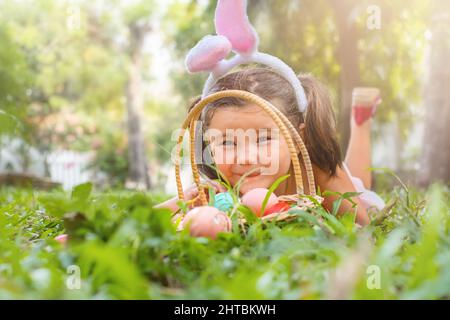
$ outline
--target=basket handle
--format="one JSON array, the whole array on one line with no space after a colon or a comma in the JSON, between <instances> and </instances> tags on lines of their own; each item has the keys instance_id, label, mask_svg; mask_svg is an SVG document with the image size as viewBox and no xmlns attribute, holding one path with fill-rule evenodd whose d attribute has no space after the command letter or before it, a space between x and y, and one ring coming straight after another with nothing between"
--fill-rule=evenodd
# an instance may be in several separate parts
<instances>
[{"instance_id":1,"label":"basket handle","mask_svg":"<svg viewBox=\"0 0 450 320\"><path fill-rule=\"evenodd\" d=\"M286 125L290 131L299 149L303 162L305 166L306 176L310 195L316 196L316 189L315 180L312 167L311 161L306 147L300 135L293 125L281 111L275 107L272 107L277 114L283 121Z\"/></svg>"},{"instance_id":2,"label":"basket handle","mask_svg":"<svg viewBox=\"0 0 450 320\"><path fill-rule=\"evenodd\" d=\"M294 172L297 194L304 194L302 172L295 145L291 135L292 134L299 148L305 166L310 195L315 195L315 183L310 159L306 148L300 136L297 131L286 117L275 107L267 101L256 95L246 91L238 90L224 90L212 94L199 101L191 110L182 125L177 141L176 151L175 172L178 194L180 201L185 199L180 176L180 156L182 143L186 129L189 128L190 132L190 158L194 181L198 188L200 200L203 206L208 204L204 188L200 183L200 176L197 165L195 163L195 122L199 117L203 108L210 103L225 97L234 97L243 99L260 107L269 114L280 129L287 143L291 156Z\"/></svg>"}]
</instances>

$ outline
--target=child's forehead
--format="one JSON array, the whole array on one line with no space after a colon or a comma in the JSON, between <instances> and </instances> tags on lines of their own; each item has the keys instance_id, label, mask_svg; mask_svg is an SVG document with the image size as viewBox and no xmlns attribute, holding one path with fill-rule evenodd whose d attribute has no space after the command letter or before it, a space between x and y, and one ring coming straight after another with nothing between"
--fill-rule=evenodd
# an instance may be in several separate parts
<instances>
[{"instance_id":1,"label":"child's forehead","mask_svg":"<svg viewBox=\"0 0 450 320\"><path fill-rule=\"evenodd\" d=\"M258 106L253 104L249 104L244 106L235 106L219 107L214 111L208 128L213 128L221 130L242 128L243 129L272 129L278 127L269 114Z\"/></svg>"},{"instance_id":2,"label":"child's forehead","mask_svg":"<svg viewBox=\"0 0 450 320\"><path fill-rule=\"evenodd\" d=\"M223 105L215 108L215 113L226 113L231 114L229 113L242 114L250 114L261 113L265 113L265 112L262 108L257 105L249 103L250 104L240 105Z\"/></svg>"}]
</instances>

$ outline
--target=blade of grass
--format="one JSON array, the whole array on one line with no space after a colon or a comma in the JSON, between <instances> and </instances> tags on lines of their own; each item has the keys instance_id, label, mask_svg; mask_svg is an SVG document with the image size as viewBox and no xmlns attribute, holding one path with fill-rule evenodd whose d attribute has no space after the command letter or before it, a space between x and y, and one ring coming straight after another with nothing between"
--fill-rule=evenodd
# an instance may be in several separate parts
<instances>
[{"instance_id":1,"label":"blade of grass","mask_svg":"<svg viewBox=\"0 0 450 320\"><path fill-rule=\"evenodd\" d=\"M290 176L289 174L285 175L280 177L272 184L263 201L261 209L261 214L263 214L265 209L267 205L268 199L269 201L270 196L278 186Z\"/></svg>"},{"instance_id":2,"label":"blade of grass","mask_svg":"<svg viewBox=\"0 0 450 320\"><path fill-rule=\"evenodd\" d=\"M236 194L239 195L241 185L244 179L248 177L251 174L256 172L261 169L259 168L255 168L242 175L241 177L236 184L233 189Z\"/></svg>"}]
</instances>

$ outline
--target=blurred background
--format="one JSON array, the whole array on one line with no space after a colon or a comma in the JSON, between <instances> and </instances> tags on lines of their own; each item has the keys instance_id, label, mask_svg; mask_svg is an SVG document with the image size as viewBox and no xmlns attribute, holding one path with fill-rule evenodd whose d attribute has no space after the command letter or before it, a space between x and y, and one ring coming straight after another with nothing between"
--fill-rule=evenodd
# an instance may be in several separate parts
<instances>
[{"instance_id":1,"label":"blurred background","mask_svg":"<svg viewBox=\"0 0 450 320\"><path fill-rule=\"evenodd\" d=\"M171 153L175 143L173 135L186 115L186 106L200 93L207 74L188 75L184 67L184 56L204 35L215 34L213 19L216 1L170 0L107 0L0 0L0 184L30 184L46 188L60 184L65 190L85 181L92 181L100 188L135 188L175 194L175 185ZM435 181L450 182L450 60L450 0L248 0L249 17L260 37L260 50L282 58L297 72L311 73L325 83L331 92L338 121L340 140L344 153L349 135L349 117L352 88L358 86L375 86L381 89L383 102L378 109L374 126L373 167L391 169L406 183L425 187ZM377 170L375 180L377 189L388 190L396 181L382 170ZM189 183L190 171L186 165L182 174L183 182Z\"/></svg>"}]
</instances>

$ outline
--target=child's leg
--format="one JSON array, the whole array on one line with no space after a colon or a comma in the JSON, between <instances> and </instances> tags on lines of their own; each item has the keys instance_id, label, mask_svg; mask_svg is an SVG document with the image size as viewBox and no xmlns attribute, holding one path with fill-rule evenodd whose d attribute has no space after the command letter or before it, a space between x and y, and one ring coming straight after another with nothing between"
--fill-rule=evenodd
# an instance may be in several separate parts
<instances>
[{"instance_id":1,"label":"child's leg","mask_svg":"<svg viewBox=\"0 0 450 320\"><path fill-rule=\"evenodd\" d=\"M350 140L346 154L345 161L352 175L361 179L366 189L371 189L371 172L367 169L371 167L371 119L368 120L361 125L356 124L353 114L354 110L352 110L351 129Z\"/></svg>"},{"instance_id":2,"label":"child's leg","mask_svg":"<svg viewBox=\"0 0 450 320\"><path fill-rule=\"evenodd\" d=\"M366 189L370 189L372 181L369 169L371 166L371 119L375 111L376 107L381 101L379 97L379 90L376 88L354 88L353 93L351 119L351 131L349 144L345 159L345 161L352 175L361 179Z\"/></svg>"}]
</instances>

